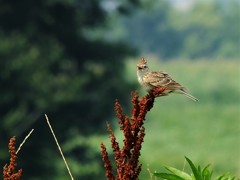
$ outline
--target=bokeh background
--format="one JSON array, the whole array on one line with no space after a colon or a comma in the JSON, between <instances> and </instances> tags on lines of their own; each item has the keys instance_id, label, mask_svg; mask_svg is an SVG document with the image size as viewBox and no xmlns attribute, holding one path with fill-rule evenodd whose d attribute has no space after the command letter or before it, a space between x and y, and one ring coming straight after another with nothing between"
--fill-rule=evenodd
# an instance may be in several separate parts
<instances>
[{"instance_id":1,"label":"bokeh background","mask_svg":"<svg viewBox=\"0 0 240 180\"><path fill-rule=\"evenodd\" d=\"M149 168L151 172L163 170L162 165L168 165L181 169L185 168L184 156L189 157L194 163L204 165L211 164L216 176L225 173L229 173L233 176L240 177L240 26L240 5L238 0L213 0L209 1L195 0L164 0L160 1L132 0L42 0L36 1L26 0L0 0L0 141L0 166L3 167L8 162L9 156L7 146L9 138L15 134L18 145L32 128L36 129L18 154L18 164L23 170L23 179L70 179L45 120L44 113L48 115L75 179L105 179L99 146L102 141L108 145L109 153L111 151L108 137L104 122L109 121L114 128L120 142L122 134L118 129L117 121L114 116L114 102L117 98L124 107L124 112L129 113L131 108L130 99L130 92L137 89L142 97L145 93L137 84L136 71L136 64L140 57L145 57L149 62L150 69L167 71L175 79L188 88L190 92L200 100L196 103L180 95L174 95L158 99L153 109L147 116L145 141L142 148L141 159L143 166L140 179L150 179Z\"/></svg>"}]
</instances>

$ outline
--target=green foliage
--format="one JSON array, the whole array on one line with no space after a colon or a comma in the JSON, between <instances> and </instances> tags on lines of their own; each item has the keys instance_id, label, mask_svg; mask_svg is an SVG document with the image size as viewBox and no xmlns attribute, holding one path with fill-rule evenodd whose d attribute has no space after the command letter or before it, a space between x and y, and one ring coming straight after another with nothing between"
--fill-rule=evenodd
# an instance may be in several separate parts
<instances>
[{"instance_id":1,"label":"green foliage","mask_svg":"<svg viewBox=\"0 0 240 180\"><path fill-rule=\"evenodd\" d=\"M108 41L104 38L96 39L87 36L86 31L101 28L108 28L108 18L111 14L107 13L100 1L90 0L62 1L63 0L15 1L1 0L0 5L0 92L1 96L0 109L1 126L0 131L1 142L0 155L0 163L4 164L9 156L5 147L10 136L16 135L20 141L33 127L35 131L30 141L21 152L20 163L24 170L24 179L35 179L41 177L41 179L53 179L53 177L64 177L65 167L61 167L59 162L60 158L44 119L44 113L48 114L60 142L63 146L73 139L80 136L87 138L91 135L106 132L101 128L105 126L105 121L112 117L113 102L117 98L127 100L126 96L134 87L123 78L124 66L124 58L135 53L133 49L122 41ZM94 164L97 156L96 151L85 145L75 142L65 155L82 165ZM74 178L85 177L89 175L94 179L101 173L100 158L97 171L93 176L89 170ZM131 5L132 9L137 7L139 1L128 0L120 5L126 9ZM116 9L114 13L121 15L120 10ZM92 156L88 155L90 151Z\"/></svg>"},{"instance_id":2,"label":"green foliage","mask_svg":"<svg viewBox=\"0 0 240 180\"><path fill-rule=\"evenodd\" d=\"M238 30L239 28L239 3L235 0L231 0L229 1L196 1L192 3L186 4L186 8L182 10L180 3L177 5L168 1L157 1L151 4L153 5L146 11L139 11L136 15L124 20L124 26L127 30L125 37L133 44L140 49L143 54L154 54L164 59L178 58L181 57L193 59L204 58L236 58L240 56L239 45L240 34Z\"/></svg>"},{"instance_id":3,"label":"green foliage","mask_svg":"<svg viewBox=\"0 0 240 180\"><path fill-rule=\"evenodd\" d=\"M191 174L187 174L186 172L176 169L172 167L167 167L169 166L164 167L171 173L154 173L154 176L164 178L162 179L171 180L209 180L213 179L212 177L213 171L212 171L209 169L210 165L205 166L203 170L202 170L200 166L196 167L193 163L189 158L185 157L187 161L190 166L192 172ZM231 177L226 175L222 175L215 179L218 180L234 180L235 178L236 177Z\"/></svg>"},{"instance_id":4,"label":"green foliage","mask_svg":"<svg viewBox=\"0 0 240 180\"><path fill-rule=\"evenodd\" d=\"M155 7L149 9L145 11L138 11L138 13L130 18L128 18L124 21L124 25L127 29L126 38L130 41L128 42L133 44L140 49L142 53L146 54L147 53L155 53L161 57L165 58L174 57L178 53L179 49L177 48L180 44L179 43L179 36L176 31L172 28L170 24L169 13L171 11L171 7L167 1L158 1L157 3L153 3Z\"/></svg>"}]
</instances>

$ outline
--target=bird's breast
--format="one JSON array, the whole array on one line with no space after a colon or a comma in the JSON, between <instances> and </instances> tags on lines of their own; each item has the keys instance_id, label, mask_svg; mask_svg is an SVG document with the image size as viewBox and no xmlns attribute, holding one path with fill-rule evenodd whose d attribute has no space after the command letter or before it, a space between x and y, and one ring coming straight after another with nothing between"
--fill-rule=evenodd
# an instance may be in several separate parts
<instances>
[{"instance_id":1,"label":"bird's breast","mask_svg":"<svg viewBox=\"0 0 240 180\"><path fill-rule=\"evenodd\" d=\"M143 81L142 77L138 77L138 80L140 84L143 84Z\"/></svg>"}]
</instances>

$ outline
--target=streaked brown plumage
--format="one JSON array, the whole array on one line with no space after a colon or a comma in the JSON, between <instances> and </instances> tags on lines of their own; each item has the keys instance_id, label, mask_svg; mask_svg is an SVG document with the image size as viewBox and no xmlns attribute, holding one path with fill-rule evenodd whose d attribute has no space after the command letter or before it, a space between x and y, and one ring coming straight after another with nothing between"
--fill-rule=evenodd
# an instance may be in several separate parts
<instances>
[{"instance_id":1,"label":"streaked brown plumage","mask_svg":"<svg viewBox=\"0 0 240 180\"><path fill-rule=\"evenodd\" d=\"M185 87L184 87L180 84L172 79L170 75L164 72L160 71L149 71L149 69L147 65L147 61L143 58L142 58L137 65L137 74L139 83L148 91L149 91L157 87L165 87L166 89L163 95L167 95L171 93L175 93L182 94L186 95L186 96L195 101L198 101L198 99L188 93L187 92Z\"/></svg>"}]
</instances>

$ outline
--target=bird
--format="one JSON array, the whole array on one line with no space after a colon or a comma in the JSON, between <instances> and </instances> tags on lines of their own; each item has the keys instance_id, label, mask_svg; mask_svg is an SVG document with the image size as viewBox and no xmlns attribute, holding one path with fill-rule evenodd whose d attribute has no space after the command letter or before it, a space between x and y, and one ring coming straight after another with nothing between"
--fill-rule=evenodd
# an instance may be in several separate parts
<instances>
[{"instance_id":1,"label":"bird","mask_svg":"<svg viewBox=\"0 0 240 180\"><path fill-rule=\"evenodd\" d=\"M165 89L161 95L161 96L165 96L170 94L173 93L182 94L195 101L198 101L198 99L187 92L187 89L184 87L179 83L172 79L170 75L168 73L161 71L150 71L148 65L147 66L147 61L143 58L141 58L141 59L137 65L137 75L139 83L149 92L155 88L160 87L165 88Z\"/></svg>"}]
</instances>

